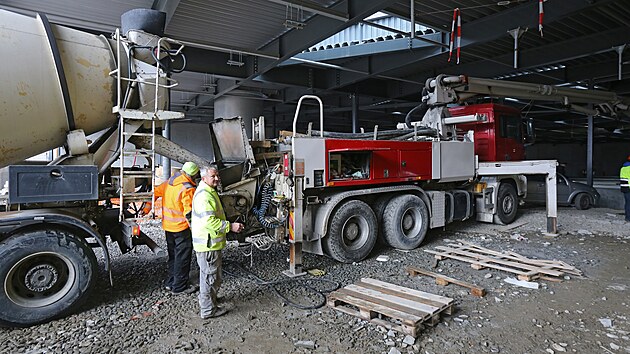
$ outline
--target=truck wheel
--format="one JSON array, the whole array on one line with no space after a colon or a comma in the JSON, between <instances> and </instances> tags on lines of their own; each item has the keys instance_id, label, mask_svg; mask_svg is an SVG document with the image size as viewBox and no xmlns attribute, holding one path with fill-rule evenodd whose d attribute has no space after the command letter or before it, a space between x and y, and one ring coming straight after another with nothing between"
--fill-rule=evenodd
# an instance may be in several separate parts
<instances>
[{"instance_id":1,"label":"truck wheel","mask_svg":"<svg viewBox=\"0 0 630 354\"><path fill-rule=\"evenodd\" d=\"M409 250L417 248L425 238L428 228L429 221L428 210L424 202L418 197L414 195L401 195L392 199L385 209L383 217L383 227L385 240L392 248Z\"/></svg>"},{"instance_id":2,"label":"truck wheel","mask_svg":"<svg viewBox=\"0 0 630 354\"><path fill-rule=\"evenodd\" d=\"M383 237L384 239L384 234L382 224L383 226L383 217L385 208L393 196L390 194L385 194L376 199L376 201L372 204L372 208L376 216L377 224L377 244L381 245L385 243Z\"/></svg>"},{"instance_id":3,"label":"truck wheel","mask_svg":"<svg viewBox=\"0 0 630 354\"><path fill-rule=\"evenodd\" d=\"M48 321L62 316L71 311L86 299L97 271L97 262L94 253L80 238L65 231L36 229L25 231L12 236L0 243L0 306L2 310L0 316L0 325L12 327L25 327Z\"/></svg>"},{"instance_id":4,"label":"truck wheel","mask_svg":"<svg viewBox=\"0 0 630 354\"><path fill-rule=\"evenodd\" d=\"M580 193L575 196L574 201L574 205L576 209L581 210L585 210L589 209L591 205L592 205L590 196L585 193Z\"/></svg>"},{"instance_id":5,"label":"truck wheel","mask_svg":"<svg viewBox=\"0 0 630 354\"><path fill-rule=\"evenodd\" d=\"M362 260L367 257L373 248L377 238L377 226L376 217L369 205L362 201L356 200L350 200L341 204L334 214L331 220L328 234L324 239L324 247L328 254L334 259L340 262L347 263L357 262Z\"/></svg>"},{"instance_id":6,"label":"truck wheel","mask_svg":"<svg viewBox=\"0 0 630 354\"><path fill-rule=\"evenodd\" d=\"M506 183L501 183L498 191L497 202L497 213L495 218L495 222L504 225L510 224L515 220L517 212L518 205L518 201L516 192L515 188L512 184Z\"/></svg>"}]
</instances>

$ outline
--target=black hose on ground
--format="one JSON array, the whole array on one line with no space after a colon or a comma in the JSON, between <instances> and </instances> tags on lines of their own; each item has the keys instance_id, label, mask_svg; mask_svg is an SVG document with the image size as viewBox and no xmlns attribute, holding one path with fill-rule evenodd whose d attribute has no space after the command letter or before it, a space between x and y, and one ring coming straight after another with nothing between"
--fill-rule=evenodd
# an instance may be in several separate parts
<instances>
[{"instance_id":1,"label":"black hose on ground","mask_svg":"<svg viewBox=\"0 0 630 354\"><path fill-rule=\"evenodd\" d=\"M264 280L245 268L239 263L232 261L225 261L223 267L223 272L228 275L247 279L260 286L270 287L287 305L301 309L308 310L320 308L326 304L326 297L325 293L328 293L338 289L341 285L333 280L306 278L291 278L269 281ZM311 305L304 305L291 300L278 289L283 286L293 290L300 288L314 295L319 300ZM319 289L314 286L318 284L322 285Z\"/></svg>"}]
</instances>

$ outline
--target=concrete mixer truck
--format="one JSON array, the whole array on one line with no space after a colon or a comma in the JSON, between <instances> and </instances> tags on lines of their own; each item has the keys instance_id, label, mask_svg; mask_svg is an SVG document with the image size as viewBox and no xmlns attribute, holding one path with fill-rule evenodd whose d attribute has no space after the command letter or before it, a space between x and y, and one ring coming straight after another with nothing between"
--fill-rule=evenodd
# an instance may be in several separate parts
<instances>
[{"instance_id":1,"label":"concrete mixer truck","mask_svg":"<svg viewBox=\"0 0 630 354\"><path fill-rule=\"evenodd\" d=\"M118 243L123 253L142 243L159 252L160 249L138 228L126 206L152 197L150 192L139 190L138 185L155 177L150 167L130 170L124 162L113 168L114 161L125 161L126 154L142 154L152 166L156 151L177 161L193 160L202 165L206 162L156 135L163 120L180 118L184 114L168 111L168 89L176 84L170 74L183 69L182 46L176 41L163 37L164 13L150 10L132 10L122 16L122 28L110 39L49 23L43 14L34 18L0 10L0 46L18 60L4 60L2 67L3 82L0 86L0 167L8 171L8 193L1 206L0 221L0 325L18 327L41 323L68 313L87 298L97 273L97 261L92 248L102 247L106 272L111 270L106 237ZM25 164L24 160L41 153L61 147L66 152L46 165ZM133 139L144 140L146 150L128 144Z\"/></svg>"}]
</instances>

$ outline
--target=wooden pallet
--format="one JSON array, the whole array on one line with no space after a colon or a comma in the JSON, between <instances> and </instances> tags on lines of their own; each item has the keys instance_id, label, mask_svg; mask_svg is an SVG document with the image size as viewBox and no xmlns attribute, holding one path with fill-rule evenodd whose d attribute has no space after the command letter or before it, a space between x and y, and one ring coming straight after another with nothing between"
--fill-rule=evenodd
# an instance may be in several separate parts
<instances>
[{"instance_id":1,"label":"wooden pallet","mask_svg":"<svg viewBox=\"0 0 630 354\"><path fill-rule=\"evenodd\" d=\"M519 280L529 281L534 280L539 278L549 280L560 280L565 274L582 275L582 272L576 268L562 261L530 259L514 252L500 252L481 247L465 241L459 240L460 245L450 244L447 246L436 246L437 251L433 250L426 250L424 251L435 255L436 259L441 260L447 258L454 259L470 263L473 269L481 269L490 268L505 271L516 274Z\"/></svg>"},{"instance_id":2,"label":"wooden pallet","mask_svg":"<svg viewBox=\"0 0 630 354\"><path fill-rule=\"evenodd\" d=\"M451 314L454 300L450 298L399 286L369 278L362 278L360 281L333 292L328 297L328 306L340 311L363 319L384 327L416 337L425 325L433 326L438 323L442 313Z\"/></svg>"}]
</instances>

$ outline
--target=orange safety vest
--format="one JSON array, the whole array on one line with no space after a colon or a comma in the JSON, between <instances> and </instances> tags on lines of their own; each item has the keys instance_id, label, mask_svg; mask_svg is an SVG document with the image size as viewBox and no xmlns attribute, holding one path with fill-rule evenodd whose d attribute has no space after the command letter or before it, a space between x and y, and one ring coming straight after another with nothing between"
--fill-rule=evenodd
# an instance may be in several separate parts
<instances>
[{"instance_id":1,"label":"orange safety vest","mask_svg":"<svg viewBox=\"0 0 630 354\"><path fill-rule=\"evenodd\" d=\"M162 226L165 231L174 232L179 232L188 229L190 226L188 221L186 215L192 211L192 202L196 186L193 180L187 175L178 171L167 181L155 188L155 199L162 197Z\"/></svg>"}]
</instances>

